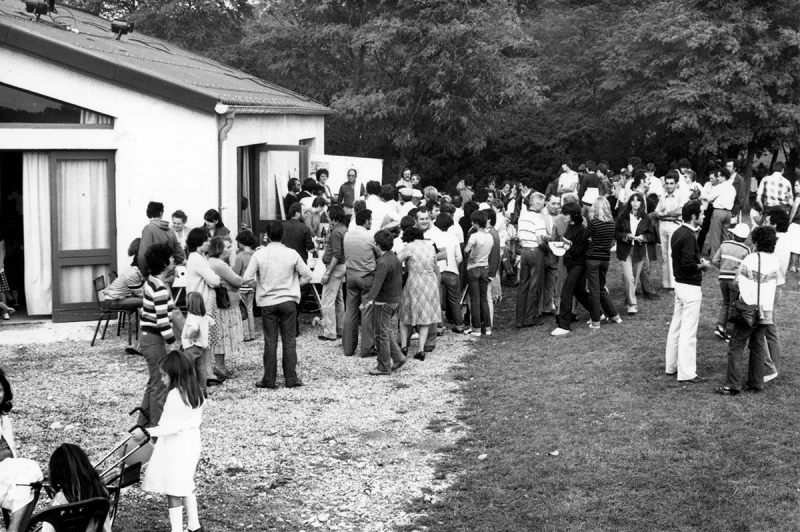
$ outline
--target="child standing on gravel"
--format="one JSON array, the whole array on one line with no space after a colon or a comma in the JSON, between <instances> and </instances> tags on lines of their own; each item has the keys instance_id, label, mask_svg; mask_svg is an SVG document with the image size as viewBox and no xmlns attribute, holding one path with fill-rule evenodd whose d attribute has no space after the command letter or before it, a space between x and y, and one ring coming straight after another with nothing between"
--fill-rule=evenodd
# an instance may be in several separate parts
<instances>
[{"instance_id":1,"label":"child standing on gravel","mask_svg":"<svg viewBox=\"0 0 800 532\"><path fill-rule=\"evenodd\" d=\"M181 339L185 354L193 364L195 368L195 372L201 391L206 396L206 379L213 377L205 375L204 362L212 356L209 344L209 328L216 323L211 316L207 315L203 298L199 292L189 292L186 297L187 317L183 329Z\"/></svg>"},{"instance_id":2,"label":"child standing on gravel","mask_svg":"<svg viewBox=\"0 0 800 532\"><path fill-rule=\"evenodd\" d=\"M168 393L159 425L148 429L151 437L158 438L141 487L146 492L166 494L168 498L171 532L183 532L183 511L186 509L188 532L196 532L203 529L199 522L194 478L201 451L200 429L204 398L197 381L193 363L181 351L170 351L161 364L161 376ZM147 438L139 428L131 434L136 443L144 442Z\"/></svg>"}]
</instances>

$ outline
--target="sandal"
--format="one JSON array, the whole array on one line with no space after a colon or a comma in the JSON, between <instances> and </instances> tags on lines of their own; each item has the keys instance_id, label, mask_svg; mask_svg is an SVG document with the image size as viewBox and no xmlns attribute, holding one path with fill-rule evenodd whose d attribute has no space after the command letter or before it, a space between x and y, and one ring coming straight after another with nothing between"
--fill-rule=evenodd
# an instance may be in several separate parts
<instances>
[{"instance_id":1,"label":"sandal","mask_svg":"<svg viewBox=\"0 0 800 532\"><path fill-rule=\"evenodd\" d=\"M733 389L727 386L723 387L719 387L715 389L715 393L722 395L731 396L739 395L741 392L738 390Z\"/></svg>"}]
</instances>

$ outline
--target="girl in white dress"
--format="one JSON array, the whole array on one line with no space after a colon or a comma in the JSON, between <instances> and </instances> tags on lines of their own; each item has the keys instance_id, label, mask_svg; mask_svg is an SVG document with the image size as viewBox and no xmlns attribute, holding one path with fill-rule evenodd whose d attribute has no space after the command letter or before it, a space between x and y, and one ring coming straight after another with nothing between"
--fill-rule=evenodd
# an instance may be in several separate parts
<instances>
[{"instance_id":1,"label":"girl in white dress","mask_svg":"<svg viewBox=\"0 0 800 532\"><path fill-rule=\"evenodd\" d=\"M202 420L203 395L198 384L193 363L181 351L170 351L161 364L161 376L168 393L163 412L159 425L148 429L150 436L157 439L142 485L144 491L168 495L169 515L172 532L183 532L183 511L186 511L189 532L203 531L198 516L194 478L201 451L200 427ZM147 438L138 428L133 434L134 441L141 442Z\"/></svg>"}]
</instances>

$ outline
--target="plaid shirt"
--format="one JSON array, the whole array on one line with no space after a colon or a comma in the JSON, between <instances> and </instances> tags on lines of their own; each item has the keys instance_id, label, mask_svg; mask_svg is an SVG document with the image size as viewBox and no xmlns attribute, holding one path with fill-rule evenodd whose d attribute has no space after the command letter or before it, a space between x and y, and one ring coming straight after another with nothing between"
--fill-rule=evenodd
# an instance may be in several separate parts
<instances>
[{"instance_id":1,"label":"plaid shirt","mask_svg":"<svg viewBox=\"0 0 800 532\"><path fill-rule=\"evenodd\" d=\"M757 196L766 208L774 206L784 205L791 206L793 202L793 194L791 184L784 176L777 172L762 179L758 189Z\"/></svg>"}]
</instances>

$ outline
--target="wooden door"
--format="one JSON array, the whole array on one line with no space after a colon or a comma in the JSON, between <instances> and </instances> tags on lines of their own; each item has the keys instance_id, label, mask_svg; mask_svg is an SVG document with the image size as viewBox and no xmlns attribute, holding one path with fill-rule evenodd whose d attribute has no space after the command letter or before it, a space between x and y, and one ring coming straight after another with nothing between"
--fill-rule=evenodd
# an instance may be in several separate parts
<instances>
[{"instance_id":1,"label":"wooden door","mask_svg":"<svg viewBox=\"0 0 800 532\"><path fill-rule=\"evenodd\" d=\"M97 317L98 309L93 283L94 278L104 275L107 283L109 271L116 270L116 227L114 173L114 154L110 152L73 151L69 152L51 152L50 159L52 257L53 265L53 322L90 320Z\"/></svg>"}]
</instances>

